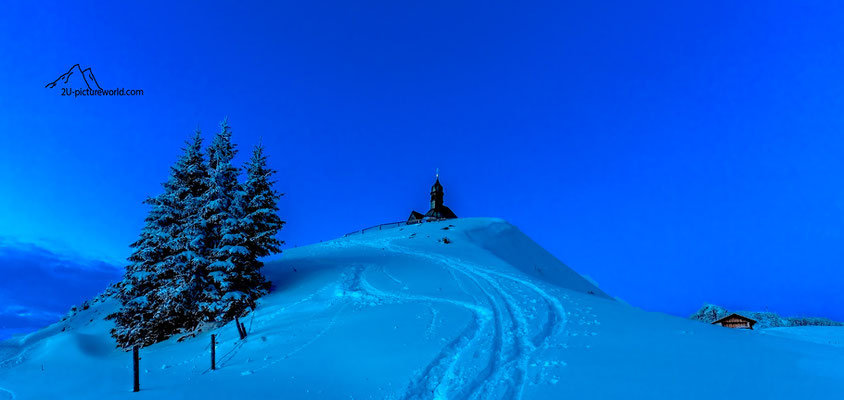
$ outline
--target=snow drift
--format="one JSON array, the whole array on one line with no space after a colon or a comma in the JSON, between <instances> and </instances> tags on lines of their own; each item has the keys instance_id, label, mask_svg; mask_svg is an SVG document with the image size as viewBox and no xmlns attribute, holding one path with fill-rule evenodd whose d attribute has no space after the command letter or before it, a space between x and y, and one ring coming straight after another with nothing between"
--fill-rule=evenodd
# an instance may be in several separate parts
<instances>
[{"instance_id":1,"label":"snow drift","mask_svg":"<svg viewBox=\"0 0 844 400\"><path fill-rule=\"evenodd\" d=\"M267 264L264 272L276 287L244 321L250 336L240 341L234 324L178 341L178 336L141 350L141 393L131 393L131 355L116 348L108 333L113 324L103 319L118 306L112 298L97 302L68 319L34 333L0 343L0 399L113 399L312 398L335 399L398 399L699 398L751 396L755 398L818 398L844 392L844 355L839 327L772 334L726 329L663 314L645 312L614 301L608 295L549 254L512 225L497 219L461 219L374 231L286 251L281 260ZM217 371L210 371L210 333L218 334ZM832 334L836 340L822 340Z\"/></svg>"}]
</instances>

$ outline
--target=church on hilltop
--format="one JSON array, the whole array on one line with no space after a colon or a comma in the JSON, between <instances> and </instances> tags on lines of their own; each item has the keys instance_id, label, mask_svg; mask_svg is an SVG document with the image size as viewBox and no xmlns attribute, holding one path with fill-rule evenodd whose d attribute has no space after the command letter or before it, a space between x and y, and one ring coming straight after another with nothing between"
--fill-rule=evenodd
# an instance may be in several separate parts
<instances>
[{"instance_id":1,"label":"church on hilltop","mask_svg":"<svg viewBox=\"0 0 844 400\"><path fill-rule=\"evenodd\" d=\"M438 179L439 175L437 172L437 178L434 184L431 188L430 195L430 210L426 213L424 215L416 211L412 211L407 221L408 224L413 224L425 221L436 221L448 219L458 218L450 209L443 204L443 188Z\"/></svg>"}]
</instances>

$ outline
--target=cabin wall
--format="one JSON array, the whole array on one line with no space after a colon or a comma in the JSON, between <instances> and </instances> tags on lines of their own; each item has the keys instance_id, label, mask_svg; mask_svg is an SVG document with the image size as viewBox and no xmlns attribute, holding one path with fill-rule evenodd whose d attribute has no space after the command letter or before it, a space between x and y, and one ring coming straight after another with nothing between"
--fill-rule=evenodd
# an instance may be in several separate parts
<instances>
[{"instance_id":1,"label":"cabin wall","mask_svg":"<svg viewBox=\"0 0 844 400\"><path fill-rule=\"evenodd\" d=\"M732 318L725 320L720 323L721 326L731 328L735 328L752 329L751 323L746 320L738 318Z\"/></svg>"}]
</instances>

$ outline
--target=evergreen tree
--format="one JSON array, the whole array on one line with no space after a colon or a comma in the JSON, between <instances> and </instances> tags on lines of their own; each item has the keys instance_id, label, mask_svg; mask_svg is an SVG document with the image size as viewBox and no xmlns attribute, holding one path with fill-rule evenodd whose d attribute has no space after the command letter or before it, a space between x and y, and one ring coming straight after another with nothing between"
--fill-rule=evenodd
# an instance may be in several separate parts
<instances>
[{"instance_id":1,"label":"evergreen tree","mask_svg":"<svg viewBox=\"0 0 844 400\"><path fill-rule=\"evenodd\" d=\"M228 269L226 291L222 298L226 308L222 316L226 320L242 315L249 309L254 309L257 299L266 294L271 284L261 274L262 263L259 259L280 252L279 246L283 243L275 237L284 224L277 214L278 209L277 202L281 195L274 190L271 177L275 172L267 166L266 158L263 153L263 146L255 146L251 157L246 166L247 178L240 188L233 200L232 207L233 213L223 226L218 259L223 260L222 266Z\"/></svg>"},{"instance_id":2,"label":"evergreen tree","mask_svg":"<svg viewBox=\"0 0 844 400\"><path fill-rule=\"evenodd\" d=\"M165 184L165 192L157 197L148 199L144 202L152 207L147 217L139 239L130 245L135 249L129 259L130 263L126 268L125 276L118 296L122 304L120 310L108 317L115 319L116 326L111 332L120 347L128 348L148 345L166 338L159 326L161 322L156 314L160 301L156 294L156 290L159 285L160 268L164 261L170 254L168 244L172 238L168 228L175 219L173 209L166 200L170 181Z\"/></svg>"},{"instance_id":3,"label":"evergreen tree","mask_svg":"<svg viewBox=\"0 0 844 400\"><path fill-rule=\"evenodd\" d=\"M214 280L220 283L219 300L215 311L217 320L228 321L246 314L249 309L254 309L256 300L266 293L268 286L263 276L259 272L260 263L254 255L249 252L247 245L248 238L246 232L247 227L242 219L243 211L243 192L238 190L232 200L231 213L221 226L221 237L217 247L211 251L214 261L211 265L214 270L212 274L217 274Z\"/></svg>"},{"instance_id":4,"label":"evergreen tree","mask_svg":"<svg viewBox=\"0 0 844 400\"><path fill-rule=\"evenodd\" d=\"M245 167L248 180L242 185L245 198L244 213L244 223L247 228L247 246L250 252L257 258L269 256L280 252L279 248L283 241L279 241L276 236L285 223L277 214L278 210L277 203L281 195L273 189L274 182L270 178L277 172L267 167L267 160L263 150L263 146L259 145L253 149L252 155Z\"/></svg>"},{"instance_id":5,"label":"evergreen tree","mask_svg":"<svg viewBox=\"0 0 844 400\"><path fill-rule=\"evenodd\" d=\"M120 291L121 309L110 316L117 322L112 333L121 347L144 346L161 341L178 332L195 329L203 320L229 321L246 313L269 288L269 284L260 272L262 265L260 258L277 253L282 242L275 237L284 224L277 214L277 202L281 195L274 190L271 176L276 172L268 168L262 146L257 146L246 166L247 180L242 184L238 183L239 170L231 164L237 150L231 140L231 127L224 121L208 149L207 163L202 153L202 139L198 129L171 172L162 194L145 202L151 206L139 239L131 245L134 249Z\"/></svg>"},{"instance_id":6,"label":"evergreen tree","mask_svg":"<svg viewBox=\"0 0 844 400\"><path fill-rule=\"evenodd\" d=\"M221 123L220 131L214 138L208 150L209 158L208 167L209 185L204 198L203 215L207 224L208 264L208 284L205 289L200 311L209 319L225 322L242 314L248 299L237 284L239 269L243 265L246 252L242 245L244 238L240 231L239 217L242 213L240 186L237 179L240 171L231 164L236 152L235 146L231 141L231 129L226 120Z\"/></svg>"},{"instance_id":7,"label":"evergreen tree","mask_svg":"<svg viewBox=\"0 0 844 400\"><path fill-rule=\"evenodd\" d=\"M279 246L283 243L275 237L285 223L277 215L279 194L273 188L271 176L276 172L268 168L262 146L257 146L246 166L247 178L235 193L232 199L229 217L223 224L219 244L215 250L216 262L225 278L221 290L221 306L218 310L219 318L226 321L244 314L250 309L254 309L257 299L266 294L271 285L260 272L263 265L259 258L280 252Z\"/></svg>"},{"instance_id":8,"label":"evergreen tree","mask_svg":"<svg viewBox=\"0 0 844 400\"><path fill-rule=\"evenodd\" d=\"M173 253L166 263L170 270L178 274L178 279L173 283L179 285L174 289L181 294L186 310L183 314L184 320L180 328L183 330L192 329L203 319L198 310L198 305L202 300L202 293L207 283L208 252L207 247L207 226L203 218L203 201L209 186L208 171L202 151L201 131L197 130L184 155L172 173L177 184L172 196L179 212L179 218L172 228L175 234L170 244Z\"/></svg>"},{"instance_id":9,"label":"evergreen tree","mask_svg":"<svg viewBox=\"0 0 844 400\"><path fill-rule=\"evenodd\" d=\"M170 179L164 184L164 192L157 197L149 199L145 202L152 206L139 239L131 245L135 250L130 257L120 295L122 308L110 316L115 319L116 326L112 333L121 347L144 346L163 340L181 330L193 329L200 319L195 306L199 291L203 287L205 259L202 254L204 235L199 212L201 196L207 188L205 167L201 149L201 137L198 131L189 143L183 155L171 169Z\"/></svg>"}]
</instances>

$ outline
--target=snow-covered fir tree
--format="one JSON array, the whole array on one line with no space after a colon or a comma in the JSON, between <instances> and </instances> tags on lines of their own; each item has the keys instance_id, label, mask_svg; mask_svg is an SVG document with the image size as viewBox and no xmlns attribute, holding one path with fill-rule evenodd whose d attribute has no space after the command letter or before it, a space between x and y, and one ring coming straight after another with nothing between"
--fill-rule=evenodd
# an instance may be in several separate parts
<instances>
[{"instance_id":1,"label":"snow-covered fir tree","mask_svg":"<svg viewBox=\"0 0 844 400\"><path fill-rule=\"evenodd\" d=\"M175 219L174 210L167 200L169 187L169 181L165 186L165 192L157 197L148 199L144 202L152 207L145 220L145 225L138 240L130 245L135 249L129 258L130 263L127 267L118 296L122 304L121 308L109 317L114 319L116 326L111 332L120 347L129 348L136 346L143 346L157 342L169 336L161 326L162 321L158 319L157 310L162 302L156 292L161 283L159 279L163 262L170 255L168 243L172 239L170 227Z\"/></svg>"},{"instance_id":2,"label":"snow-covered fir tree","mask_svg":"<svg viewBox=\"0 0 844 400\"><path fill-rule=\"evenodd\" d=\"M212 250L212 256L215 261L211 264L212 274L220 274L212 280L220 282L220 295L216 310L216 319L220 321L227 321L242 316L255 307L256 300L265 294L268 284L259 269L262 265L248 247L247 225L243 218L244 197L242 191L238 191L230 209L234 211L221 227L221 238L216 248Z\"/></svg>"},{"instance_id":3,"label":"snow-covered fir tree","mask_svg":"<svg viewBox=\"0 0 844 400\"><path fill-rule=\"evenodd\" d=\"M178 291L182 293L187 310L184 314L184 324L179 327L183 330L193 329L204 318L198 310L198 303L202 302L204 289L207 285L208 246L207 231L208 227L203 218L203 201L209 186L209 178L207 166L202 150L201 132L197 129L193 138L176 168L171 173L179 184L173 194L179 213L179 219L173 228L175 233L173 240L170 244L173 254L167 261L166 265L172 270L179 274Z\"/></svg>"},{"instance_id":4,"label":"snow-covered fir tree","mask_svg":"<svg viewBox=\"0 0 844 400\"><path fill-rule=\"evenodd\" d=\"M145 202L152 206L139 239L131 245L134 249L120 291L121 309L110 316L117 322L112 333L121 347L144 346L161 341L176 333L192 330L204 321L227 322L253 309L258 298L267 293L269 284L260 272L262 265L260 258L279 252L280 241L275 236L285 223L277 216L279 195L273 188L271 176L276 172L268 168L262 146L256 147L246 167L247 179L242 185L238 181L240 171L231 164L237 150L231 140L231 127L224 121L207 150L207 162L202 152L202 138L198 130L171 171L162 194Z\"/></svg>"},{"instance_id":5,"label":"snow-covered fir tree","mask_svg":"<svg viewBox=\"0 0 844 400\"><path fill-rule=\"evenodd\" d=\"M245 197L244 206L244 223L247 228L247 246L250 252L257 258L269 256L280 252L279 246L283 244L276 236L285 223L278 215L278 207L277 202L282 194L274 190L272 176L277 172L267 167L267 159L262 145L258 145L253 150L252 156L245 166L247 176L243 186L243 192Z\"/></svg>"},{"instance_id":6,"label":"snow-covered fir tree","mask_svg":"<svg viewBox=\"0 0 844 400\"><path fill-rule=\"evenodd\" d=\"M165 339L178 331L193 329L202 317L196 310L196 302L204 283L204 268L207 263L203 255L204 243L204 228L200 213L201 198L207 189L207 175L201 149L202 143L201 134L197 131L192 140L188 142L183 155L171 169L170 179L164 184L164 193L145 202L152 207L147 217L139 239L131 245L136 250L131 254L120 293L122 308L111 317L115 319L116 326L112 333L120 347L145 346Z\"/></svg>"},{"instance_id":7,"label":"snow-covered fir tree","mask_svg":"<svg viewBox=\"0 0 844 400\"><path fill-rule=\"evenodd\" d=\"M266 157L261 146L257 146L246 166L247 180L232 195L229 218L222 222L218 244L212 251L213 262L210 268L220 288L219 301L214 311L218 320L227 321L244 314L255 307L256 300L265 294L270 286L260 271L263 265L259 258L280 252L279 247L282 243L275 237L284 224L277 214L278 209L277 202L280 196L272 187L271 177L275 172L267 167ZM225 160L217 159L217 168L223 168ZM226 150L216 149L217 154L225 154Z\"/></svg>"},{"instance_id":8,"label":"snow-covered fir tree","mask_svg":"<svg viewBox=\"0 0 844 400\"><path fill-rule=\"evenodd\" d=\"M208 150L209 158L208 166L209 187L204 198L203 216L207 224L208 246L208 285L204 294L200 310L208 319L225 322L244 314L248 307L254 306L255 299L261 295L260 291L253 293L252 289L244 284L243 272L252 269L249 265L253 264L252 258L245 246L246 240L241 219L243 212L242 190L238 180L239 170L231 164L237 151L231 140L231 128L225 120L221 123L220 131L214 138Z\"/></svg>"}]
</instances>

